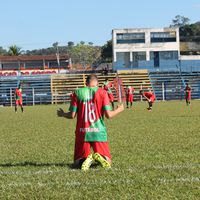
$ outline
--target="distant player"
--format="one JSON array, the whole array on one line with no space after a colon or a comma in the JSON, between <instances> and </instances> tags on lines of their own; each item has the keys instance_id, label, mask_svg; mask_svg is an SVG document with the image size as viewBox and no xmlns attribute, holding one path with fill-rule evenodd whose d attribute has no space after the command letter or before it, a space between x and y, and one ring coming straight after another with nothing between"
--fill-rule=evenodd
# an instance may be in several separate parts
<instances>
[{"instance_id":1,"label":"distant player","mask_svg":"<svg viewBox=\"0 0 200 200\"><path fill-rule=\"evenodd\" d=\"M129 108L129 102L130 104L130 109L132 106L133 102L134 88L130 86L127 86L126 89L126 100L127 108Z\"/></svg>"},{"instance_id":2,"label":"distant player","mask_svg":"<svg viewBox=\"0 0 200 200\"><path fill-rule=\"evenodd\" d=\"M110 83L106 77L104 84L103 82L103 86L102 86L104 90L106 90L108 94L108 96L112 106L113 111L114 109L114 97L111 89L113 86L113 84L111 82Z\"/></svg>"},{"instance_id":3,"label":"distant player","mask_svg":"<svg viewBox=\"0 0 200 200\"><path fill-rule=\"evenodd\" d=\"M189 83L186 83L185 92L185 98L187 107L189 104L190 106L191 96L191 87L187 84Z\"/></svg>"},{"instance_id":4,"label":"distant player","mask_svg":"<svg viewBox=\"0 0 200 200\"><path fill-rule=\"evenodd\" d=\"M15 112L17 112L17 110L18 104L21 108L22 113L24 111L22 101L22 90L20 84L17 89L16 87L15 94Z\"/></svg>"},{"instance_id":5,"label":"distant player","mask_svg":"<svg viewBox=\"0 0 200 200\"><path fill-rule=\"evenodd\" d=\"M141 89L140 91L140 96L141 94L143 98L144 97L148 102L149 107L147 108L150 112L152 109L152 107L155 100L155 95L151 92L143 92Z\"/></svg>"}]
</instances>

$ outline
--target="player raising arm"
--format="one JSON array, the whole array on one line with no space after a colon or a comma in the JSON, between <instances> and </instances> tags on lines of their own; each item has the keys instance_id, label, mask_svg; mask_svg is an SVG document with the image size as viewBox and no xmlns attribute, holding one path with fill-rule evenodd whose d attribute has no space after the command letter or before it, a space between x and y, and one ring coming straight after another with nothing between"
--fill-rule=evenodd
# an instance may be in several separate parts
<instances>
[{"instance_id":1,"label":"player raising arm","mask_svg":"<svg viewBox=\"0 0 200 200\"><path fill-rule=\"evenodd\" d=\"M74 164L82 167L80 168L85 171L89 169L92 163L97 162L101 164L103 168L111 168L111 156L108 144L107 137L107 133L106 128L104 122L104 116L107 118L111 118L115 116L124 110L123 104L119 105L115 110L111 110L109 98L107 92L103 89L98 87L98 80L96 75L88 75L86 82L87 86L83 88L76 90L71 101L69 112L66 113L61 109L56 112L59 117L64 117L70 119L77 118L77 122L76 126L75 137L74 163ZM93 153L90 152L91 147L93 149Z\"/></svg>"}]
</instances>

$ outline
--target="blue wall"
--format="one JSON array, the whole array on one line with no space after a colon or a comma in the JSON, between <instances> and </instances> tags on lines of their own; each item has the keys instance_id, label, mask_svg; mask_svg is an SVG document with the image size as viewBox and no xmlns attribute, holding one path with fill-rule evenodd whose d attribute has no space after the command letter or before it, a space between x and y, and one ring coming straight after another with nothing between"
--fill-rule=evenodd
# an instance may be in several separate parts
<instances>
[{"instance_id":1,"label":"blue wall","mask_svg":"<svg viewBox=\"0 0 200 200\"><path fill-rule=\"evenodd\" d=\"M114 70L121 70L140 69L147 69L150 71L175 71L190 72L195 71L200 72L200 60L184 60L180 62L177 60L160 60L160 66L158 67L154 67L154 61L152 60L148 61L138 61L138 63L129 62L128 64L126 61L126 64L122 61L115 62L113 65Z\"/></svg>"}]
</instances>

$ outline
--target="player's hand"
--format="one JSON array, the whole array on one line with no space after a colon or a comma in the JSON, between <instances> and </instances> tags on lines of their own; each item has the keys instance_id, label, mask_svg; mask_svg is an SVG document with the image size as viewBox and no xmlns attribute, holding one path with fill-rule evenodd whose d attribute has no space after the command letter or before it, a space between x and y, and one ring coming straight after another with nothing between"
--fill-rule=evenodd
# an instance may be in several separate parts
<instances>
[{"instance_id":1,"label":"player's hand","mask_svg":"<svg viewBox=\"0 0 200 200\"><path fill-rule=\"evenodd\" d=\"M59 117L63 117L64 115L64 113L63 109L59 108L59 110L57 110L57 116Z\"/></svg>"}]
</instances>

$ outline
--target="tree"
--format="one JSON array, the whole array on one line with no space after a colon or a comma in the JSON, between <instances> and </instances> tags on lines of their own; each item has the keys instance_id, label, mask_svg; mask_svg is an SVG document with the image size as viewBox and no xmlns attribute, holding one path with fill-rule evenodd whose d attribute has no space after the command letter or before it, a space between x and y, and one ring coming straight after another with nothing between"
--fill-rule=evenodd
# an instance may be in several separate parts
<instances>
[{"instance_id":1,"label":"tree","mask_svg":"<svg viewBox=\"0 0 200 200\"><path fill-rule=\"evenodd\" d=\"M4 49L2 49L4 48L0 46L0 55L6 55L7 53L8 52Z\"/></svg>"},{"instance_id":2,"label":"tree","mask_svg":"<svg viewBox=\"0 0 200 200\"><path fill-rule=\"evenodd\" d=\"M13 56L17 56L22 54L24 52L20 49L22 48L17 46L17 45L13 45L9 47L8 54Z\"/></svg>"},{"instance_id":3,"label":"tree","mask_svg":"<svg viewBox=\"0 0 200 200\"><path fill-rule=\"evenodd\" d=\"M83 41L81 41L80 44L83 45L86 43Z\"/></svg>"},{"instance_id":4,"label":"tree","mask_svg":"<svg viewBox=\"0 0 200 200\"><path fill-rule=\"evenodd\" d=\"M70 57L71 57L74 64L81 64L85 69L86 65L91 66L92 66L94 62L96 62L99 58L100 60L101 52L101 48L97 46L85 45L87 44L81 42L75 46L69 51Z\"/></svg>"},{"instance_id":5,"label":"tree","mask_svg":"<svg viewBox=\"0 0 200 200\"><path fill-rule=\"evenodd\" d=\"M103 62L112 62L112 40L108 40L106 44L102 46L101 51L101 55Z\"/></svg>"},{"instance_id":6,"label":"tree","mask_svg":"<svg viewBox=\"0 0 200 200\"><path fill-rule=\"evenodd\" d=\"M88 45L93 46L93 42L88 42Z\"/></svg>"},{"instance_id":7,"label":"tree","mask_svg":"<svg viewBox=\"0 0 200 200\"><path fill-rule=\"evenodd\" d=\"M74 46L74 42L70 41L68 43L68 47L70 47L70 48Z\"/></svg>"},{"instance_id":8,"label":"tree","mask_svg":"<svg viewBox=\"0 0 200 200\"><path fill-rule=\"evenodd\" d=\"M171 23L170 27L181 27L189 24L190 20L189 18L183 16L177 15L176 14L175 19L172 20L172 25Z\"/></svg>"}]
</instances>

